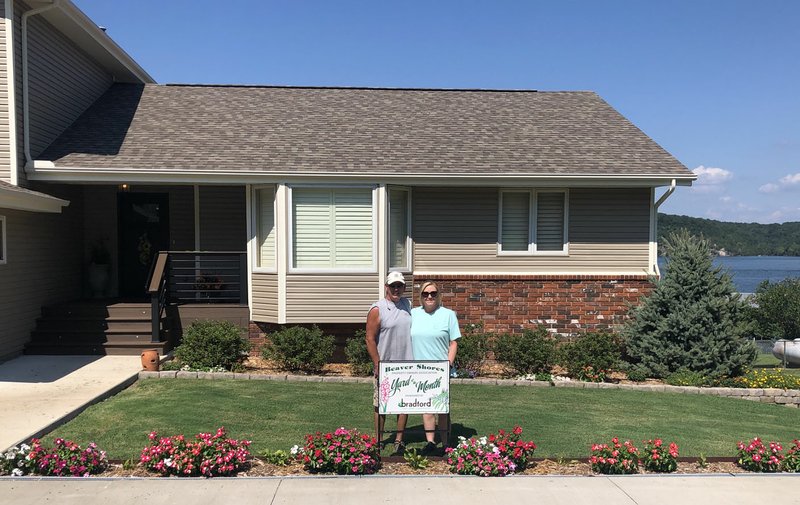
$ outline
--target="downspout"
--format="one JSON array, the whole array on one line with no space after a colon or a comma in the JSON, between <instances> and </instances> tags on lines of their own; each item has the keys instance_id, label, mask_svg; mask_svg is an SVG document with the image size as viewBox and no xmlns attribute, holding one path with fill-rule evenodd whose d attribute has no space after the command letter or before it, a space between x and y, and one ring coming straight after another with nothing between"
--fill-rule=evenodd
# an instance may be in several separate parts
<instances>
[{"instance_id":1,"label":"downspout","mask_svg":"<svg viewBox=\"0 0 800 505\"><path fill-rule=\"evenodd\" d=\"M653 241L655 249L655 252L653 260L653 267L656 276L660 278L660 271L658 266L657 245L657 216L659 207L669 198L676 188L676 179L672 179L670 186L664 194L655 202L654 206L652 226Z\"/></svg>"},{"instance_id":2,"label":"downspout","mask_svg":"<svg viewBox=\"0 0 800 505\"><path fill-rule=\"evenodd\" d=\"M61 0L53 0L52 4L28 11L24 12L21 17L21 22L22 78L23 110L23 140L25 163L25 170L33 169L33 160L30 149L30 130L29 107L29 94L28 85L29 81L28 70L28 18L59 6Z\"/></svg>"}]
</instances>

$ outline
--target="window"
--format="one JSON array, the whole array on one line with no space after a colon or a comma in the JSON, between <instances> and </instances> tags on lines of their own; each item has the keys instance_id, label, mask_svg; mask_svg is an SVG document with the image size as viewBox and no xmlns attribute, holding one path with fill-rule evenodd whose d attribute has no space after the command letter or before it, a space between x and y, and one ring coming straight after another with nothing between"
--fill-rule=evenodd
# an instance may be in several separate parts
<instances>
[{"instance_id":1,"label":"window","mask_svg":"<svg viewBox=\"0 0 800 505\"><path fill-rule=\"evenodd\" d=\"M274 187L256 188L255 209L257 227L256 232L257 244L256 267L260 268L273 269L276 265L276 242L275 219L275 191Z\"/></svg>"},{"instance_id":2,"label":"window","mask_svg":"<svg viewBox=\"0 0 800 505\"><path fill-rule=\"evenodd\" d=\"M7 241L6 236L6 220L5 216L0 216L0 265L6 264L7 260L6 249L6 245Z\"/></svg>"},{"instance_id":3,"label":"window","mask_svg":"<svg viewBox=\"0 0 800 505\"><path fill-rule=\"evenodd\" d=\"M567 192L563 190L505 190L500 192L500 207L498 242L498 253L503 255L524 254L565 254L567 250Z\"/></svg>"},{"instance_id":4,"label":"window","mask_svg":"<svg viewBox=\"0 0 800 505\"><path fill-rule=\"evenodd\" d=\"M389 262L389 268L397 270L411 271L409 235L409 201L410 193L407 189L390 188L388 197L389 205L388 213L389 217L389 242L388 246Z\"/></svg>"},{"instance_id":5,"label":"window","mask_svg":"<svg viewBox=\"0 0 800 505\"><path fill-rule=\"evenodd\" d=\"M375 271L375 231L373 200L373 190L369 188L306 188L300 187L291 189L292 232L291 236L292 268L300 269Z\"/></svg>"}]
</instances>

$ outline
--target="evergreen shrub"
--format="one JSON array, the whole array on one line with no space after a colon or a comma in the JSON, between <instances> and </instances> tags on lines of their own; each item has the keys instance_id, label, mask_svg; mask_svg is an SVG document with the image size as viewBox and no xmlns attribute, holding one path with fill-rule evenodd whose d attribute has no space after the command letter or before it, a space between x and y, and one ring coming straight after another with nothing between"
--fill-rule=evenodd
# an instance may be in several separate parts
<instances>
[{"instance_id":1,"label":"evergreen shrub","mask_svg":"<svg viewBox=\"0 0 800 505\"><path fill-rule=\"evenodd\" d=\"M365 330L357 330L353 338L348 339L345 349L345 354L354 375L363 376L370 376L373 372L373 363L366 346L366 334Z\"/></svg>"},{"instance_id":2,"label":"evergreen shrub","mask_svg":"<svg viewBox=\"0 0 800 505\"><path fill-rule=\"evenodd\" d=\"M286 327L271 334L267 343L262 349L262 356L267 359L276 361L280 367L289 370L299 370L309 372L319 372L327 362L328 363L333 355L335 345L334 336L326 335L316 325L309 328L300 326Z\"/></svg>"},{"instance_id":3,"label":"evergreen shrub","mask_svg":"<svg viewBox=\"0 0 800 505\"><path fill-rule=\"evenodd\" d=\"M525 329L522 334L501 334L497 337L494 350L496 360L511 369L513 373L524 375L550 372L555 361L556 349L556 341L550 335L544 326L540 326L535 330Z\"/></svg>"},{"instance_id":4,"label":"evergreen shrub","mask_svg":"<svg viewBox=\"0 0 800 505\"><path fill-rule=\"evenodd\" d=\"M800 338L800 278L790 278L776 283L765 281L759 285L752 300L754 306L750 311L756 324L756 334L766 339L787 339L791 340Z\"/></svg>"},{"instance_id":5,"label":"evergreen shrub","mask_svg":"<svg viewBox=\"0 0 800 505\"><path fill-rule=\"evenodd\" d=\"M455 366L459 377L473 378L479 375L482 367L486 360L489 347L489 336L482 332L482 325L467 325L464 333L458 341L457 353L455 360Z\"/></svg>"},{"instance_id":6,"label":"evergreen shrub","mask_svg":"<svg viewBox=\"0 0 800 505\"><path fill-rule=\"evenodd\" d=\"M558 354L559 364L565 368L571 377L577 377L590 368L595 371L607 372L617 368L622 356L621 342L618 336L607 332L599 332L597 333L584 333L576 340L561 347Z\"/></svg>"},{"instance_id":7,"label":"evergreen shrub","mask_svg":"<svg viewBox=\"0 0 800 505\"><path fill-rule=\"evenodd\" d=\"M652 377L663 378L679 370L698 372L713 378L740 375L755 359L757 352L754 344L745 338L749 331L746 314L746 305L735 291L730 276L720 268L713 267L709 244L705 239L694 237L684 230L668 235L663 244L669 262L662 279L655 282L655 289L629 312L630 317L622 331L629 361Z\"/></svg>"},{"instance_id":8,"label":"evergreen shrub","mask_svg":"<svg viewBox=\"0 0 800 505\"><path fill-rule=\"evenodd\" d=\"M181 344L175 350L175 355L182 365L194 369L208 369L221 367L230 371L238 368L245 359L250 348L250 344L244 335L244 330L228 321L210 321L194 321L183 333Z\"/></svg>"}]
</instances>

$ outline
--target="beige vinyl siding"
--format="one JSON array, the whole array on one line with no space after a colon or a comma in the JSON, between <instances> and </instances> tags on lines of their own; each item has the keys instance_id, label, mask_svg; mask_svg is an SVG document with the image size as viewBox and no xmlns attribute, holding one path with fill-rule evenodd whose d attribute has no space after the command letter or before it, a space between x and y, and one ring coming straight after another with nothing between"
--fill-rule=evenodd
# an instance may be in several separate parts
<instances>
[{"instance_id":1,"label":"beige vinyl siding","mask_svg":"<svg viewBox=\"0 0 800 505\"><path fill-rule=\"evenodd\" d=\"M458 188L444 192L439 188L414 188L412 226L414 242L414 271L448 273L489 273L497 272L527 274L602 273L607 274L644 273L648 270L649 242L650 188L623 189L585 188L569 189L568 218L569 254L564 256L497 256L498 188Z\"/></svg>"},{"instance_id":2,"label":"beige vinyl siding","mask_svg":"<svg viewBox=\"0 0 800 505\"><path fill-rule=\"evenodd\" d=\"M71 41L39 16L29 17L28 44L31 155L35 158L91 105L112 83L112 76ZM21 35L21 14L30 9L25 3L18 0L14 2L15 51L18 140L18 162L20 167L24 164L23 147L23 135ZM24 171L19 170L20 181L24 181Z\"/></svg>"},{"instance_id":3,"label":"beige vinyl siding","mask_svg":"<svg viewBox=\"0 0 800 505\"><path fill-rule=\"evenodd\" d=\"M8 182L11 182L10 132L9 90L8 81L9 74L8 69L9 59L7 53L8 48L6 43L5 6L5 1L0 1L0 41L0 180Z\"/></svg>"},{"instance_id":4,"label":"beige vinyl siding","mask_svg":"<svg viewBox=\"0 0 800 505\"><path fill-rule=\"evenodd\" d=\"M275 187L265 187L259 188L255 191L256 203L256 224L257 228L256 233L257 243L256 266L262 268L274 268L276 265L276 241L277 231L275 225Z\"/></svg>"},{"instance_id":5,"label":"beige vinyl siding","mask_svg":"<svg viewBox=\"0 0 800 505\"><path fill-rule=\"evenodd\" d=\"M267 322L278 322L278 274L252 273L252 316L254 321Z\"/></svg>"},{"instance_id":6,"label":"beige vinyl siding","mask_svg":"<svg viewBox=\"0 0 800 505\"><path fill-rule=\"evenodd\" d=\"M287 323L315 322L322 323L365 321L368 308L379 298L378 290L382 283L378 274L314 275L289 274L287 278Z\"/></svg>"},{"instance_id":7,"label":"beige vinyl siding","mask_svg":"<svg viewBox=\"0 0 800 505\"><path fill-rule=\"evenodd\" d=\"M246 220L246 194L244 186L200 186L200 249L212 251L245 251L247 239Z\"/></svg>"},{"instance_id":8,"label":"beige vinyl siding","mask_svg":"<svg viewBox=\"0 0 800 505\"><path fill-rule=\"evenodd\" d=\"M0 208L0 214L6 217L7 243L7 263L0 266L0 361L19 354L28 340L43 306L78 298L81 294L83 264L82 255L83 230L81 217L83 212L78 188L72 188L68 192L52 191L57 196L70 200L71 204L60 214L26 212Z\"/></svg>"}]
</instances>

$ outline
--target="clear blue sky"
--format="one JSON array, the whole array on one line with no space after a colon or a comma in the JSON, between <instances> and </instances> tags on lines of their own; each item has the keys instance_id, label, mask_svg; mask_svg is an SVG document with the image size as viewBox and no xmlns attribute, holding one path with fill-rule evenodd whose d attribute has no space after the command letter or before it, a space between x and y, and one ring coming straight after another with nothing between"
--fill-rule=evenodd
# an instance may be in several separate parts
<instances>
[{"instance_id":1,"label":"clear blue sky","mask_svg":"<svg viewBox=\"0 0 800 505\"><path fill-rule=\"evenodd\" d=\"M480 88L595 91L700 177L693 189L681 188L661 207L663 212L732 221L763 222L800 221L800 0L669 0L429 1L303 1L73 0L160 83L267 84L285 85Z\"/></svg>"}]
</instances>

